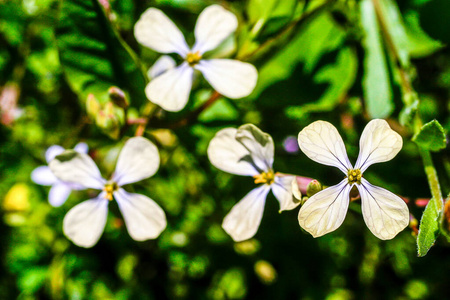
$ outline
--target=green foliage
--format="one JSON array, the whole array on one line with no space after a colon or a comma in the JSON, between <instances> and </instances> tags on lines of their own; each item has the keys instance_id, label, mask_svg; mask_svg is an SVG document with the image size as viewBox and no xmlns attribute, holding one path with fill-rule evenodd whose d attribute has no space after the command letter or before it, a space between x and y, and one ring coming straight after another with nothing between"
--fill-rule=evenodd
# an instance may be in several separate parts
<instances>
[{"instance_id":1,"label":"green foliage","mask_svg":"<svg viewBox=\"0 0 450 300\"><path fill-rule=\"evenodd\" d=\"M130 95L131 101L136 104L143 103L144 98L145 79L133 53L116 32L107 18L99 2L94 0L62 1L61 13L56 33L61 62L68 80L72 87L78 94L82 103L87 100L87 96L91 93L104 103L107 99L107 91L112 86L117 86L127 91Z\"/></svg>"},{"instance_id":2,"label":"green foliage","mask_svg":"<svg viewBox=\"0 0 450 300\"><path fill-rule=\"evenodd\" d=\"M448 296L447 281L437 270L450 262L448 254L448 220L444 217L442 196L450 193L450 167L446 137L450 128L450 59L448 47L448 0L375 1L295 0L242 1L170 0L143 1L133 0L0 0L0 208L2 216L0 227L1 258L0 299L404 299L442 299ZM358 197L352 199L345 221L338 230L316 239L301 230L297 221L298 209L279 213L279 202L269 193L258 233L250 240L235 244L221 226L224 217L236 203L255 187L253 178L228 174L212 167L207 157L207 146L219 129L252 123L271 135L275 144L275 171L315 178L325 186L341 181L342 174L309 160L296 148L298 132L313 121L327 120L337 127L342 136L352 162L359 155L358 139L365 125L374 117L384 118L403 138L403 148L392 161L372 166L364 176L373 183L404 197L411 215L410 226L390 241L377 240L365 226ZM112 173L120 150L126 140L139 132L158 146L161 162L158 172L150 179L125 187L127 191L145 194L161 206L167 217L167 228L157 239L140 242L131 240L115 200L110 202L106 229L99 242L91 249L76 247L61 231L66 212L80 202L98 196L94 190L73 191L62 207L51 207L48 202L50 187L34 184L29 176L35 168L46 164L45 151L51 145L58 144L69 150L81 140L89 145L89 153L106 177ZM134 24L147 7L157 7L169 15L192 46L195 22L200 12L210 4L223 5L238 17L239 28L218 51L209 54L244 59L257 67L259 78L256 88L250 96L243 99L222 98L209 102L214 91L196 75L188 106L178 113L165 112L147 101L144 91L147 81L143 66L151 65L159 54L138 45L133 34ZM125 91L128 102L112 102L108 92L113 85Z\"/></svg>"},{"instance_id":3,"label":"green foliage","mask_svg":"<svg viewBox=\"0 0 450 300\"><path fill-rule=\"evenodd\" d=\"M425 256L434 244L439 234L440 221L440 217L442 212L437 203L437 201L442 201L439 199L432 198L427 205L423 213L420 223L419 232L417 238L418 254L419 258Z\"/></svg>"},{"instance_id":4,"label":"green foliage","mask_svg":"<svg viewBox=\"0 0 450 300\"><path fill-rule=\"evenodd\" d=\"M444 129L440 123L436 120L434 120L424 125L423 125L419 132L414 136L412 140L420 147L427 150L436 152L441 150L446 147L446 137Z\"/></svg>"}]
</instances>

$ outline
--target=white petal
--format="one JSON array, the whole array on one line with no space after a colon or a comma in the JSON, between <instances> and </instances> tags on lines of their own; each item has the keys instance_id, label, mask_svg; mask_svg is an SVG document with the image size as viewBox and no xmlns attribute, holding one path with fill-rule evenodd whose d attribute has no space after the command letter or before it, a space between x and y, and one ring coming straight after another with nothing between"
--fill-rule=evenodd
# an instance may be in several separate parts
<instances>
[{"instance_id":1,"label":"white petal","mask_svg":"<svg viewBox=\"0 0 450 300\"><path fill-rule=\"evenodd\" d=\"M254 164L256 165L260 172L266 172L272 169L274 158L274 144L272 138L269 134L262 132L259 128L252 124L246 124L239 127L236 133L236 140L239 142L247 149L251 156Z\"/></svg>"},{"instance_id":2,"label":"white petal","mask_svg":"<svg viewBox=\"0 0 450 300\"><path fill-rule=\"evenodd\" d=\"M348 184L347 178L346 178L337 185L329 187L315 194L307 200L301 208L299 212L298 218L300 226L311 234L315 238L336 230L344 221L347 211L349 203L349 193L352 186Z\"/></svg>"},{"instance_id":3,"label":"white petal","mask_svg":"<svg viewBox=\"0 0 450 300\"><path fill-rule=\"evenodd\" d=\"M87 144L83 142L81 142L77 144L74 148L74 150L80 153L83 153L87 154L89 148Z\"/></svg>"},{"instance_id":4,"label":"white petal","mask_svg":"<svg viewBox=\"0 0 450 300\"><path fill-rule=\"evenodd\" d=\"M171 57L167 55L163 55L157 60L149 70L147 74L150 79L152 79L160 75L161 75L167 71L176 67L176 63L174 59Z\"/></svg>"},{"instance_id":5,"label":"white petal","mask_svg":"<svg viewBox=\"0 0 450 300\"><path fill-rule=\"evenodd\" d=\"M358 159L355 165L355 169L360 169L362 173L372 164L391 160L402 148L402 139L400 135L389 127L388 123L384 120L376 119L369 122L366 126L360 138L360 150Z\"/></svg>"},{"instance_id":6,"label":"white petal","mask_svg":"<svg viewBox=\"0 0 450 300\"><path fill-rule=\"evenodd\" d=\"M137 241L141 241L149 239L154 239L160 235L167 225L165 213L153 200L148 197L141 194L137 194L129 193L122 189L119 189L114 195L125 221L128 232L133 239Z\"/></svg>"},{"instance_id":7,"label":"white petal","mask_svg":"<svg viewBox=\"0 0 450 300\"><path fill-rule=\"evenodd\" d=\"M59 181L55 176L48 166L39 166L32 171L31 176L32 181L40 185L49 186L54 184L58 182Z\"/></svg>"},{"instance_id":8,"label":"white petal","mask_svg":"<svg viewBox=\"0 0 450 300\"><path fill-rule=\"evenodd\" d=\"M292 210L300 204L300 201L294 198L292 188L292 184L295 179L295 176L275 176L275 182L271 185L272 191L274 195L280 204L280 211L288 210Z\"/></svg>"},{"instance_id":9,"label":"white petal","mask_svg":"<svg viewBox=\"0 0 450 300\"><path fill-rule=\"evenodd\" d=\"M187 45L183 35L177 27L161 10L154 8L148 8L141 16L135 26L134 33L137 41L143 45L161 53L177 53L184 57L189 52L189 48Z\"/></svg>"},{"instance_id":10,"label":"white petal","mask_svg":"<svg viewBox=\"0 0 450 300\"><path fill-rule=\"evenodd\" d=\"M383 240L392 239L409 224L409 211L407 205L401 198L387 190L370 184L366 179L362 178L361 185L357 185L361 197L362 209L362 213L366 224L374 235Z\"/></svg>"},{"instance_id":11,"label":"white petal","mask_svg":"<svg viewBox=\"0 0 450 300\"><path fill-rule=\"evenodd\" d=\"M252 238L256 233L259 227L262 217L267 195L270 190L270 185L263 185L256 188L251 191L233 207L224 219L222 226L225 231L237 242Z\"/></svg>"},{"instance_id":12,"label":"white petal","mask_svg":"<svg viewBox=\"0 0 450 300\"><path fill-rule=\"evenodd\" d=\"M165 110L170 111L178 111L184 108L189 98L190 91L192 86L193 69L186 63L184 63L176 68L168 71L150 81L145 90L148 99L154 103L160 106Z\"/></svg>"},{"instance_id":13,"label":"white petal","mask_svg":"<svg viewBox=\"0 0 450 300\"><path fill-rule=\"evenodd\" d=\"M298 138L299 147L304 153L307 156L311 159L319 163L331 166L334 166L338 168L347 175L347 170L352 168L347 155L344 143L336 128L328 122L324 121L316 121L306 127L299 133Z\"/></svg>"},{"instance_id":14,"label":"white petal","mask_svg":"<svg viewBox=\"0 0 450 300\"><path fill-rule=\"evenodd\" d=\"M45 155L47 163L48 163L56 156L64 152L65 150L62 146L56 145L51 145L46 151Z\"/></svg>"},{"instance_id":15,"label":"white petal","mask_svg":"<svg viewBox=\"0 0 450 300\"><path fill-rule=\"evenodd\" d=\"M211 5L204 9L198 18L195 28L195 32L196 42L192 51L195 52L199 51L201 53L214 49L232 33L237 29L238 21L235 15L218 5Z\"/></svg>"},{"instance_id":16,"label":"white petal","mask_svg":"<svg viewBox=\"0 0 450 300\"><path fill-rule=\"evenodd\" d=\"M72 208L65 216L63 222L63 228L64 234L78 246L88 248L96 244L103 232L106 223L108 210L108 200L104 198L103 192L97 198L88 200L81 203Z\"/></svg>"},{"instance_id":17,"label":"white petal","mask_svg":"<svg viewBox=\"0 0 450 300\"><path fill-rule=\"evenodd\" d=\"M199 70L200 70L205 78L215 90L226 97L234 99L242 98L248 96L256 86L258 75L256 68L252 64L230 59L212 59L208 60L202 60L194 67Z\"/></svg>"},{"instance_id":18,"label":"white petal","mask_svg":"<svg viewBox=\"0 0 450 300\"><path fill-rule=\"evenodd\" d=\"M226 128L219 131L210 142L207 151L209 160L215 167L221 170L232 174L253 176L259 174L255 167L249 152L243 145L236 140L237 129L233 128Z\"/></svg>"},{"instance_id":19,"label":"white petal","mask_svg":"<svg viewBox=\"0 0 450 300\"><path fill-rule=\"evenodd\" d=\"M105 181L101 176L100 172L92 159L86 154L77 152L73 150L68 150L57 156L49 163L49 167L56 177L62 181L79 184L87 188L103 189Z\"/></svg>"},{"instance_id":20,"label":"white petal","mask_svg":"<svg viewBox=\"0 0 450 300\"><path fill-rule=\"evenodd\" d=\"M51 190L50 188L48 199L50 204L54 207L58 207L65 203L71 192L71 188L67 185L61 182L52 186Z\"/></svg>"},{"instance_id":21,"label":"white petal","mask_svg":"<svg viewBox=\"0 0 450 300\"><path fill-rule=\"evenodd\" d=\"M120 186L145 179L155 174L159 167L160 159L157 147L147 139L142 137L133 137L126 142L120 153L112 180L116 182Z\"/></svg>"}]
</instances>

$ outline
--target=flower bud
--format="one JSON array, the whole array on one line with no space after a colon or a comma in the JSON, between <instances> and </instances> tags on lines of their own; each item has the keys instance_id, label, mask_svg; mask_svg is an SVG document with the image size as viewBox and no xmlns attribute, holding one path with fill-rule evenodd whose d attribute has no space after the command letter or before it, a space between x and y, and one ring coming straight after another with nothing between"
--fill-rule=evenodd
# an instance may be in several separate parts
<instances>
[{"instance_id":1,"label":"flower bud","mask_svg":"<svg viewBox=\"0 0 450 300\"><path fill-rule=\"evenodd\" d=\"M320 182L316 180L313 180L307 185L306 194L309 198L318 192L322 190L322 186Z\"/></svg>"},{"instance_id":2,"label":"flower bud","mask_svg":"<svg viewBox=\"0 0 450 300\"><path fill-rule=\"evenodd\" d=\"M87 114L93 118L96 118L97 115L101 109L101 105L100 104L93 94L89 94L87 98L86 104L86 108Z\"/></svg>"},{"instance_id":3,"label":"flower bud","mask_svg":"<svg viewBox=\"0 0 450 300\"><path fill-rule=\"evenodd\" d=\"M109 88L108 93L111 100L114 104L123 109L127 109L129 105L129 103L125 94L120 88L113 86Z\"/></svg>"}]
</instances>

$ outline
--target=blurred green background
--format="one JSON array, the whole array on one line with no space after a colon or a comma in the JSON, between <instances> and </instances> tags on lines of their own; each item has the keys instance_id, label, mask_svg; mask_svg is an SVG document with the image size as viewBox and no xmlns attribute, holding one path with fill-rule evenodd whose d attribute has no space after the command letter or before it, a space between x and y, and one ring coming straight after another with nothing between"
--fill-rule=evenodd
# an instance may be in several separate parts
<instances>
[{"instance_id":1,"label":"blurred green background","mask_svg":"<svg viewBox=\"0 0 450 300\"><path fill-rule=\"evenodd\" d=\"M136 0L0 0L0 197L2 205L0 229L1 258L0 299L443 299L448 298L450 255L448 241L441 236L426 257L418 258L416 242L417 229L424 207L418 199L431 197L418 147L410 140L415 132L410 123L415 113L425 123L437 118L446 134L450 128L450 60L448 44L450 40L450 2L446 0L301 0L259 0L237 1L175 0L140 1ZM200 12L212 3L221 4L238 16L239 28L231 40L231 56L252 62L259 71L259 83L251 96L238 100L220 99L206 109L201 108L213 91L200 76L195 83L188 106L179 113L154 112L144 135L157 144L161 155L161 168L155 176L131 187L153 198L166 212L169 225L157 240L134 242L127 233L115 201L111 202L107 226L98 244L89 250L75 246L62 234L62 221L66 212L76 204L95 195L90 191L74 191L63 206L55 208L47 204L48 188L34 184L29 177L33 169L45 163L44 151L54 143L70 149L81 140L89 144L90 152L105 176L112 173L124 136L134 136L136 125L124 125L123 113L118 113L107 126L98 125L86 112L86 98L92 93L102 105L109 101L108 90L113 85L125 91L130 103L128 118L142 117L155 110L145 98L146 71L160 55L140 46L133 37L133 25L148 7L159 7L177 24L192 46L195 22ZM224 173L211 166L206 155L207 144L219 129L253 123L274 137L276 149L275 170L318 179L326 186L342 180L340 172L313 162L300 152L287 146L303 127L316 120L327 120L336 126L344 139L351 162L357 158L360 133L372 118L385 118L404 139L404 149L390 162L372 166L365 176L373 183L409 198L412 224L391 241L380 241L371 234L358 211L359 203L352 203L344 224L336 231L316 240L301 230L297 220L297 209L279 214L277 200L269 194L260 228L254 239L235 244L221 228L223 218L235 203L254 187L252 179ZM431 153L444 197L450 192L450 164L448 148Z\"/></svg>"}]
</instances>

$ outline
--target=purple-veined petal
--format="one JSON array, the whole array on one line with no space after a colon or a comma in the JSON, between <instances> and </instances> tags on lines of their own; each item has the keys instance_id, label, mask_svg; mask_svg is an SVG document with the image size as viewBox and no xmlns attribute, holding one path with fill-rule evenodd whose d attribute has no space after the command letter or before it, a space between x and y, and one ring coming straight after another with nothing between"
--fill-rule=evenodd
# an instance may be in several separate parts
<instances>
[{"instance_id":1,"label":"purple-veined petal","mask_svg":"<svg viewBox=\"0 0 450 300\"><path fill-rule=\"evenodd\" d=\"M271 171L274 159L274 144L272 138L269 134L262 132L259 128L252 124L246 124L239 127L236 133L236 140L242 144L249 152L254 164L257 166L259 172L257 173Z\"/></svg>"},{"instance_id":2,"label":"purple-veined petal","mask_svg":"<svg viewBox=\"0 0 450 300\"><path fill-rule=\"evenodd\" d=\"M141 16L134 28L134 32L136 39L139 43L160 53L177 53L183 57L189 52L189 48L187 45L183 35L177 27L161 10L154 8L148 8Z\"/></svg>"},{"instance_id":3,"label":"purple-veined petal","mask_svg":"<svg viewBox=\"0 0 450 300\"><path fill-rule=\"evenodd\" d=\"M252 64L230 59L211 59L207 60L202 60L194 67L199 70L200 70L205 78L217 92L228 98L235 99L246 97L252 92L256 85L258 76L256 68Z\"/></svg>"},{"instance_id":4,"label":"purple-veined petal","mask_svg":"<svg viewBox=\"0 0 450 300\"><path fill-rule=\"evenodd\" d=\"M352 169L352 166L348 158L343 140L334 126L328 122L324 121L316 121L306 127L299 133L298 138L299 146L303 153L311 159L317 162L325 165L334 166L338 168L347 175L348 169Z\"/></svg>"},{"instance_id":5,"label":"purple-veined petal","mask_svg":"<svg viewBox=\"0 0 450 300\"><path fill-rule=\"evenodd\" d=\"M57 156L48 164L51 170L59 180L72 183L79 184L87 188L103 189L105 181L101 176L100 172L92 159L86 154L77 152L73 150L68 150Z\"/></svg>"},{"instance_id":6,"label":"purple-veined petal","mask_svg":"<svg viewBox=\"0 0 450 300\"><path fill-rule=\"evenodd\" d=\"M391 129L386 121L381 119L374 119L368 123L364 129L360 139L360 152L357 161L355 165L355 169L360 169L363 173L371 164L388 161L395 157L402 147L403 142L401 137L398 133Z\"/></svg>"},{"instance_id":7,"label":"purple-veined petal","mask_svg":"<svg viewBox=\"0 0 450 300\"><path fill-rule=\"evenodd\" d=\"M61 182L54 184L51 188L49 192L48 199L50 204L54 207L58 207L65 203L70 194L72 189L66 184L62 182Z\"/></svg>"},{"instance_id":8,"label":"purple-veined petal","mask_svg":"<svg viewBox=\"0 0 450 300\"><path fill-rule=\"evenodd\" d=\"M48 166L39 166L32 171L31 176L32 181L39 185L50 186L58 182L59 181L55 176Z\"/></svg>"},{"instance_id":9,"label":"purple-veined petal","mask_svg":"<svg viewBox=\"0 0 450 300\"><path fill-rule=\"evenodd\" d=\"M148 197L141 194L129 193L122 189L119 189L114 195L125 221L128 232L133 239L137 241L140 241L157 238L166 227L167 223L165 214L161 207Z\"/></svg>"},{"instance_id":10,"label":"purple-veined petal","mask_svg":"<svg viewBox=\"0 0 450 300\"><path fill-rule=\"evenodd\" d=\"M223 171L234 174L252 176L259 174L255 166L249 151L240 143L236 139L237 128L226 128L219 131L210 142L207 151L210 162L217 168Z\"/></svg>"},{"instance_id":11,"label":"purple-veined petal","mask_svg":"<svg viewBox=\"0 0 450 300\"><path fill-rule=\"evenodd\" d=\"M292 187L292 183L295 179L295 176L275 176L274 182L271 186L272 192L277 200L279 201L280 207L280 212L286 210L292 210L300 204L300 201L294 198Z\"/></svg>"},{"instance_id":12,"label":"purple-veined petal","mask_svg":"<svg viewBox=\"0 0 450 300\"><path fill-rule=\"evenodd\" d=\"M383 240L392 239L409 224L409 211L407 205L401 198L389 191L380 187L371 185L366 179L362 178L361 185L357 185L361 197L362 213L366 224L374 235Z\"/></svg>"},{"instance_id":13,"label":"purple-veined petal","mask_svg":"<svg viewBox=\"0 0 450 300\"><path fill-rule=\"evenodd\" d=\"M94 246L97 242L102 234L106 223L108 210L108 200L104 197L104 193L102 193L96 198L82 202L71 209L64 218L63 223L63 228L64 234L78 246L88 248Z\"/></svg>"},{"instance_id":14,"label":"purple-veined petal","mask_svg":"<svg viewBox=\"0 0 450 300\"><path fill-rule=\"evenodd\" d=\"M183 64L166 72L150 81L145 90L147 98L152 102L160 106L165 110L174 112L183 109L188 101L192 85L193 69L186 63Z\"/></svg>"},{"instance_id":15,"label":"purple-veined petal","mask_svg":"<svg viewBox=\"0 0 450 300\"><path fill-rule=\"evenodd\" d=\"M222 226L225 231L237 242L252 238L256 233L259 227L262 218L267 195L270 190L270 186L265 184L252 190L234 206L224 219Z\"/></svg>"},{"instance_id":16,"label":"purple-veined petal","mask_svg":"<svg viewBox=\"0 0 450 300\"><path fill-rule=\"evenodd\" d=\"M145 179L155 174L159 167L160 159L157 147L147 139L142 137L133 137L126 142L120 153L112 180L116 182L120 186Z\"/></svg>"},{"instance_id":17,"label":"purple-veined petal","mask_svg":"<svg viewBox=\"0 0 450 300\"><path fill-rule=\"evenodd\" d=\"M196 52L198 51L202 54L210 50L214 49L232 33L235 31L238 25L238 21L235 15L219 5L211 5L204 9L198 18L195 28L195 32L196 42L193 48L192 52Z\"/></svg>"},{"instance_id":18,"label":"purple-veined petal","mask_svg":"<svg viewBox=\"0 0 450 300\"><path fill-rule=\"evenodd\" d=\"M347 177L338 184L327 188L315 194L307 200L301 208L299 212L298 218L300 226L311 234L315 238L336 230L344 221L347 211L349 203L349 194L352 186L348 184Z\"/></svg>"}]
</instances>

